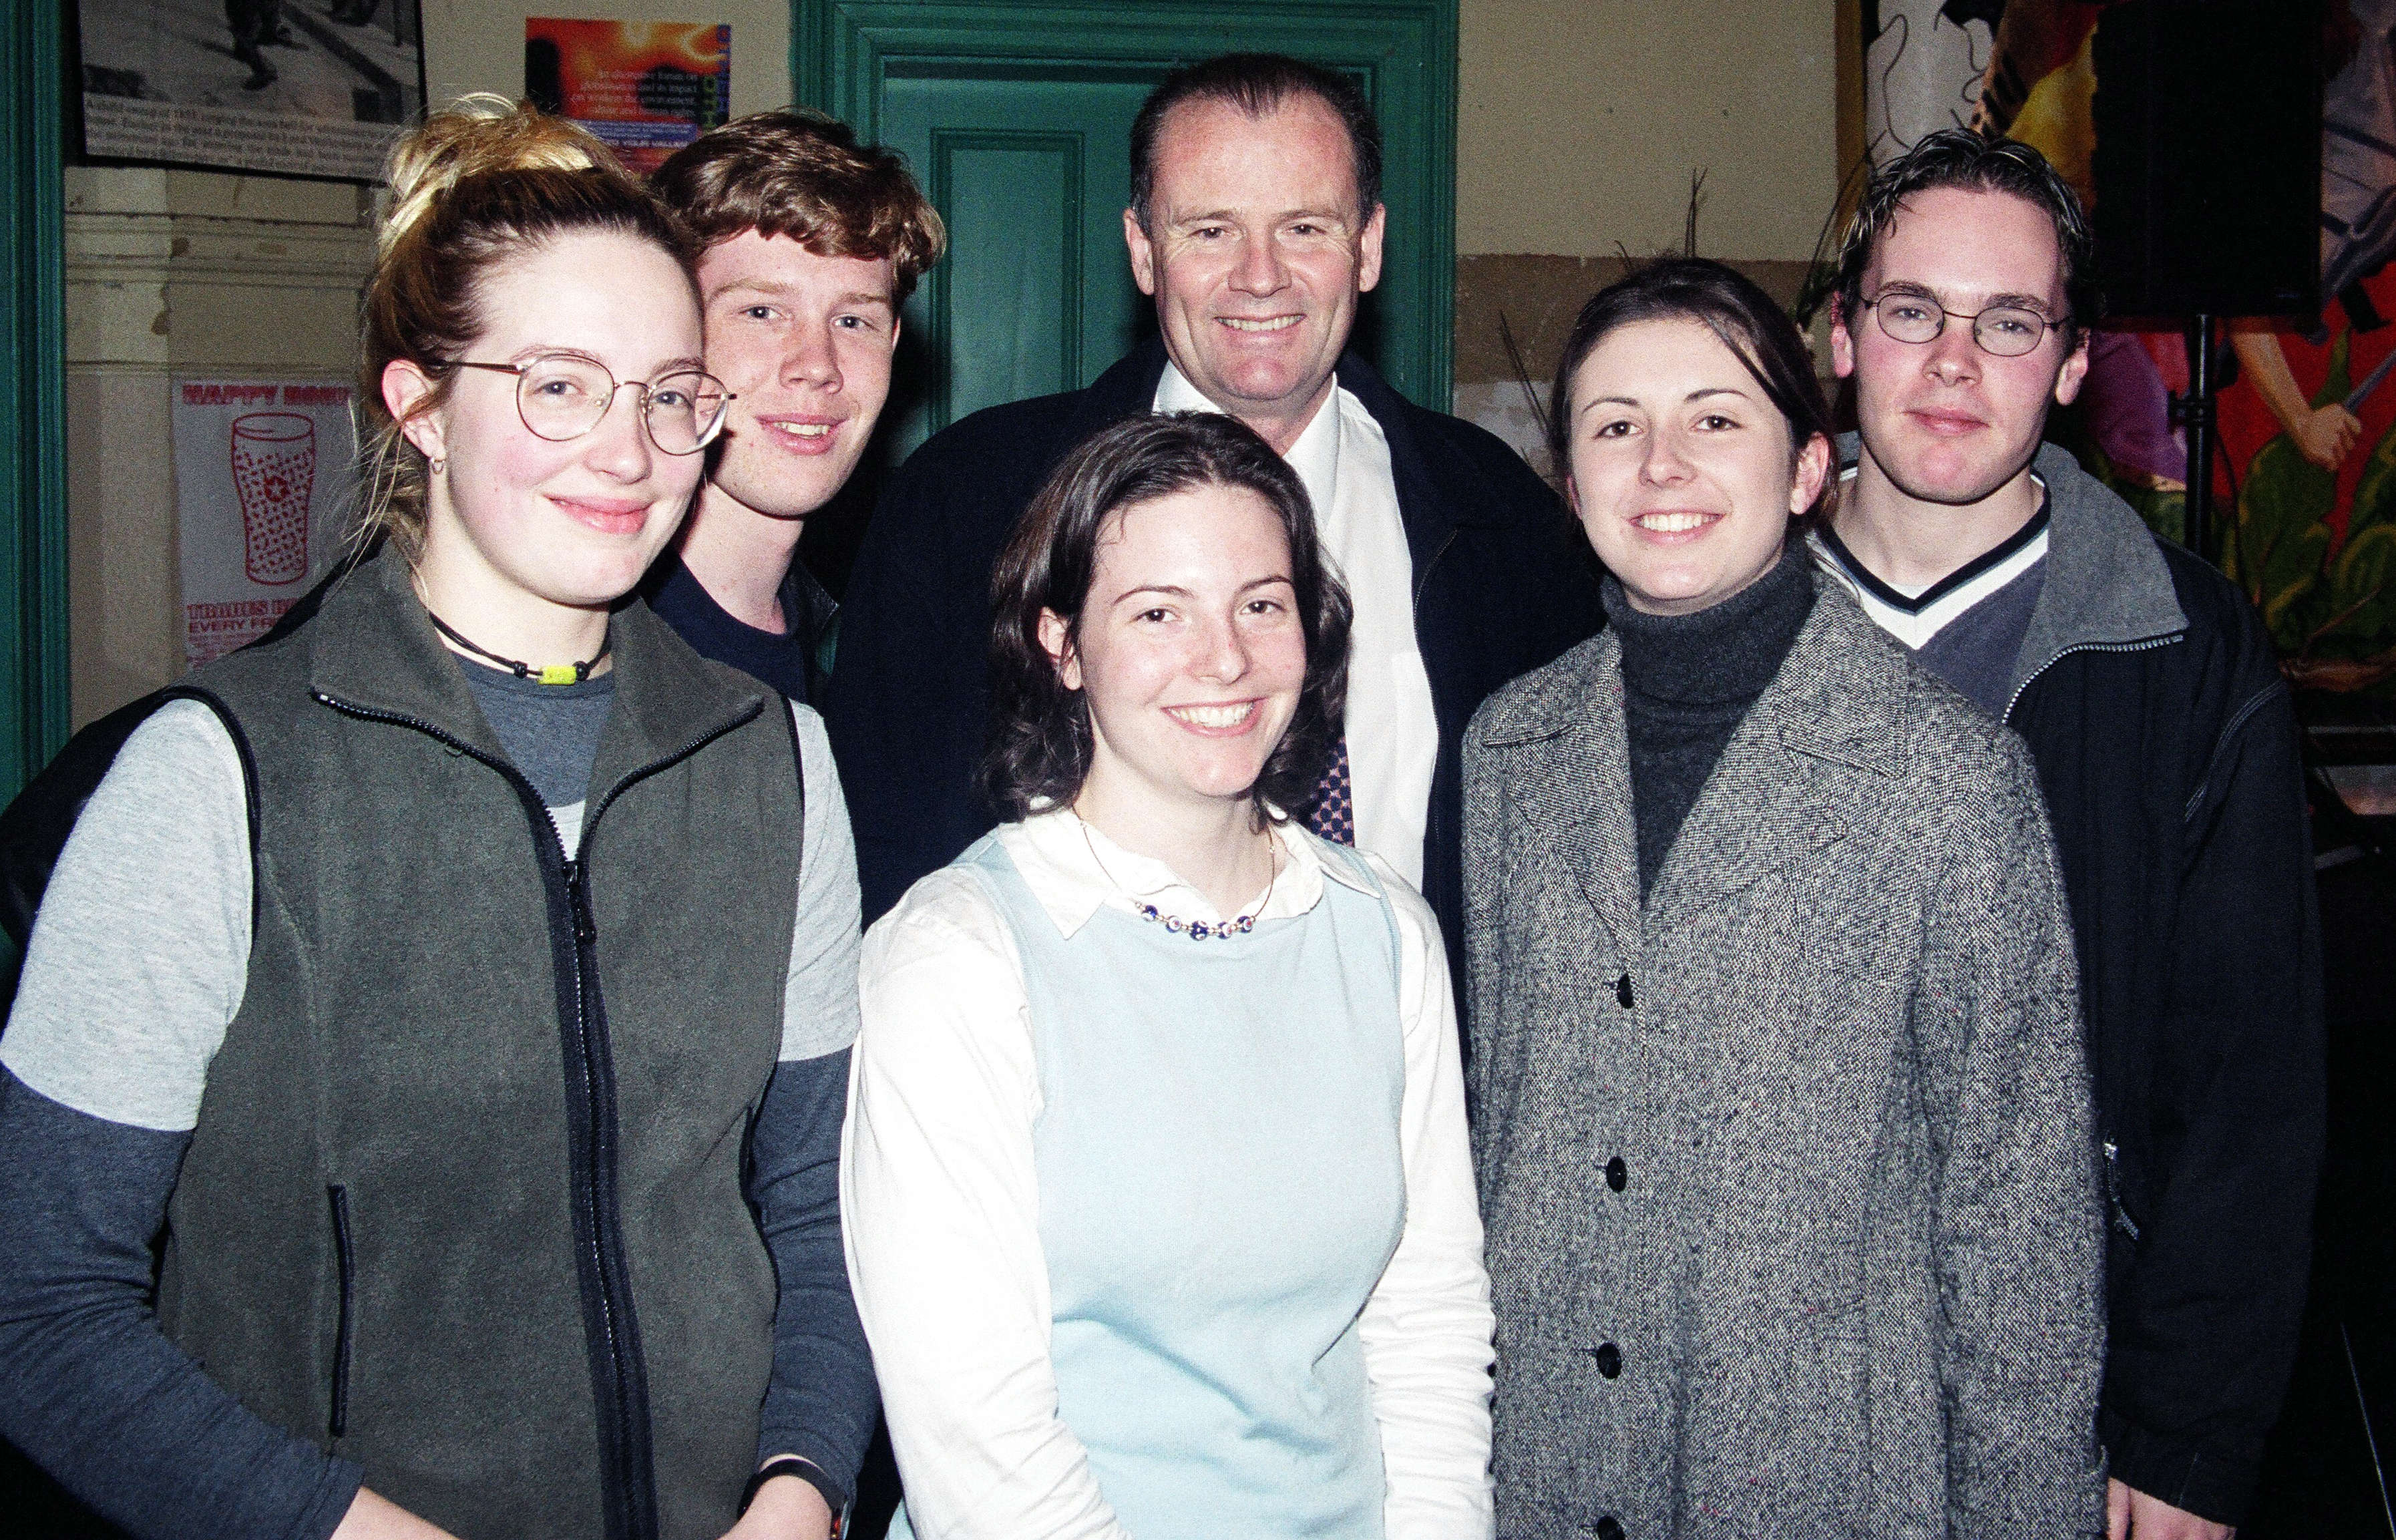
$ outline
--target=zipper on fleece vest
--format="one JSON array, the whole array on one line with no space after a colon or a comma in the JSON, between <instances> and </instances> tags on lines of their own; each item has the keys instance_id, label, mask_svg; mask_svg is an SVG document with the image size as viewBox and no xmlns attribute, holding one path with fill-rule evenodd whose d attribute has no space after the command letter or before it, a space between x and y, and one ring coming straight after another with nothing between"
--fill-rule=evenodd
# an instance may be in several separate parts
<instances>
[{"instance_id":1,"label":"zipper on fleece vest","mask_svg":"<svg viewBox=\"0 0 2396 1540\"><path fill-rule=\"evenodd\" d=\"M485 753L422 718L361 706L313 690L313 699L348 716L415 729L499 772L516 791L529 821L545 889L567 1089L569 1175L580 1290L598 1430L606 1540L656 1540L659 1522L646 1375L621 1233L614 1074L596 962L596 928L589 902L587 862L566 859L546 805L529 781L510 761ZM683 760L714 738L745 724L758 713L752 709L620 778L587 814L581 829L585 849L601 816L624 789Z\"/></svg>"},{"instance_id":2,"label":"zipper on fleece vest","mask_svg":"<svg viewBox=\"0 0 2396 1540\"><path fill-rule=\"evenodd\" d=\"M326 1188L336 1250L339 1303L328 1420L328 1435L337 1440L345 1436L349 1385L353 1346L355 1267L346 1186L335 1183Z\"/></svg>"}]
</instances>

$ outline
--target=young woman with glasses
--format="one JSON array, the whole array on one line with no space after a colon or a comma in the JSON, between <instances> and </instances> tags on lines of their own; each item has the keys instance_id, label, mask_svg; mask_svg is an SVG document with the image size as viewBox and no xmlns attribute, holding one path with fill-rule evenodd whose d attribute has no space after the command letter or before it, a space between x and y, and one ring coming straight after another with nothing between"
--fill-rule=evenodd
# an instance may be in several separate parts
<instances>
[{"instance_id":1,"label":"young woman with glasses","mask_svg":"<svg viewBox=\"0 0 2396 1540\"><path fill-rule=\"evenodd\" d=\"M1176 1540L1307 1535L1339 1540L1465 1540L1487 1533L1489 1310L1471 1188L1450 983L1431 911L1384 863L1322 842L1280 813L1310 790L1339 730L1347 665L1348 600L1319 554L1305 490L1256 433L1226 416L1135 418L1069 455L1017 528L995 576L992 733L984 790L1013 819L916 885L867 938L864 1014L842 1166L851 1264L907 1495L898 1533L970 1540Z\"/></svg>"},{"instance_id":2,"label":"young woman with glasses","mask_svg":"<svg viewBox=\"0 0 2396 1540\"><path fill-rule=\"evenodd\" d=\"M379 544L299 630L201 669L130 738L69 842L38 917L0 1067L0 1431L105 1518L138 1536L809 1537L829 1533L799 1324L848 1320L832 1169L802 1125L839 1115L855 1008L856 890L845 816L818 723L739 673L703 661L627 593L684 517L728 398L706 373L686 233L592 139L560 121L487 102L436 116L400 143L365 316L369 525Z\"/></svg>"}]
</instances>

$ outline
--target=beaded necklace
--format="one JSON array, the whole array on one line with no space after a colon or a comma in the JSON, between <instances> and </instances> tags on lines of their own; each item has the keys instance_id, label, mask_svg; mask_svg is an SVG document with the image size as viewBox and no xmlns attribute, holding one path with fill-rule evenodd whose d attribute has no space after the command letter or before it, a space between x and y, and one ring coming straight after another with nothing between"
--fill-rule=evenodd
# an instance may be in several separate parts
<instances>
[{"instance_id":1,"label":"beaded necklace","mask_svg":"<svg viewBox=\"0 0 2396 1540\"><path fill-rule=\"evenodd\" d=\"M1223 921L1191 920L1165 913L1153 904L1135 901L1134 909L1143 921L1162 924L1169 933L1187 936L1194 941L1252 934L1258 917L1268 905L1277 882L1280 860L1277 847L1269 856L1269 880L1267 889L1253 909ZM1095 848L1087 821L1076 815L1093 861L1110 885L1121 890L1122 884L1116 882Z\"/></svg>"}]
</instances>

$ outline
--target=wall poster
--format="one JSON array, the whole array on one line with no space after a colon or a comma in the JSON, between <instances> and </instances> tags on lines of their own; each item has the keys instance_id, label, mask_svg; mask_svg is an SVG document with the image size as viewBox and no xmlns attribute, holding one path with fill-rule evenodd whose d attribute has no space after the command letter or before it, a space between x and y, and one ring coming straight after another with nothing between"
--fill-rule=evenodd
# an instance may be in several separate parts
<instances>
[{"instance_id":1,"label":"wall poster","mask_svg":"<svg viewBox=\"0 0 2396 1540\"><path fill-rule=\"evenodd\" d=\"M572 118L606 142L637 174L652 172L675 151L729 116L729 26L717 24L526 18L526 26L525 95L546 110Z\"/></svg>"},{"instance_id":2,"label":"wall poster","mask_svg":"<svg viewBox=\"0 0 2396 1540\"><path fill-rule=\"evenodd\" d=\"M424 111L421 0L77 0L82 71L80 96L85 151L93 157L373 182L393 138Z\"/></svg>"},{"instance_id":3,"label":"wall poster","mask_svg":"<svg viewBox=\"0 0 2396 1540\"><path fill-rule=\"evenodd\" d=\"M186 663L197 667L263 634L340 552L353 500L355 452L349 384L319 382L186 380L174 385L172 425Z\"/></svg>"}]
</instances>

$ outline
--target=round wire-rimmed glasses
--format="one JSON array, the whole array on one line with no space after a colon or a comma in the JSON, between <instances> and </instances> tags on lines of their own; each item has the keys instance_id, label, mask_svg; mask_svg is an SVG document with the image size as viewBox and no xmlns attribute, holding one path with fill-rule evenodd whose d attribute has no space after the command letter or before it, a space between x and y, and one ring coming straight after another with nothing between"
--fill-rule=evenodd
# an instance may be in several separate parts
<instances>
[{"instance_id":1,"label":"round wire-rimmed glasses","mask_svg":"<svg viewBox=\"0 0 2396 1540\"><path fill-rule=\"evenodd\" d=\"M521 420L531 433L554 443L585 436L602 423L619 390L627 386L638 392L646 433L659 451L679 457L699 453L721 431L728 405L735 397L722 381L699 369L676 369L649 381L618 381L604 365L578 354L543 354L519 365L459 360L456 366L512 374L517 378L516 403Z\"/></svg>"},{"instance_id":2,"label":"round wire-rimmed glasses","mask_svg":"<svg viewBox=\"0 0 2396 1540\"><path fill-rule=\"evenodd\" d=\"M1970 323L1976 343L1986 352L1998 357L2020 357L2036 350L2049 327L2061 325L2036 311L2017 305L1995 305L1973 315L1947 311L1932 297L1915 290L1884 291L1879 296L1863 301L1864 306L1874 311L1881 329L1894 340L1921 346L1937 340L1950 319Z\"/></svg>"}]
</instances>

